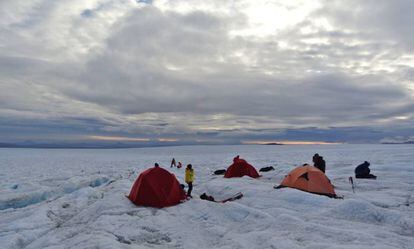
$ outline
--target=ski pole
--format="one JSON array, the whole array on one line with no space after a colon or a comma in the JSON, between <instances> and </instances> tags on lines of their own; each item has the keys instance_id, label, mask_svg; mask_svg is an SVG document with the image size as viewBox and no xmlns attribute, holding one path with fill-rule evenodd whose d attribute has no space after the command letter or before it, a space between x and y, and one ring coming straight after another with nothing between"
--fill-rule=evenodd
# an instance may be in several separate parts
<instances>
[{"instance_id":1,"label":"ski pole","mask_svg":"<svg viewBox=\"0 0 414 249\"><path fill-rule=\"evenodd\" d=\"M349 179L349 183L350 182L352 187L353 193L355 193L355 189L353 179L350 175Z\"/></svg>"}]
</instances>

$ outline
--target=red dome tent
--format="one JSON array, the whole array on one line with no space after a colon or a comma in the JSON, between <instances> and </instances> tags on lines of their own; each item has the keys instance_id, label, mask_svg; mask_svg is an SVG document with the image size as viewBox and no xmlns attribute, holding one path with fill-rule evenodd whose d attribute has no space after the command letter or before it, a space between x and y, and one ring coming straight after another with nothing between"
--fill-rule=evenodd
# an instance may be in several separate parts
<instances>
[{"instance_id":1,"label":"red dome tent","mask_svg":"<svg viewBox=\"0 0 414 249\"><path fill-rule=\"evenodd\" d=\"M148 169L141 173L135 182L132 188L128 197L134 204L142 206L149 206L161 208L178 204L185 198L185 194L178 181L175 176L166 170L162 168L155 166L155 167Z\"/></svg>"},{"instance_id":2,"label":"red dome tent","mask_svg":"<svg viewBox=\"0 0 414 249\"><path fill-rule=\"evenodd\" d=\"M241 160L238 156L233 159L233 164L228 167L224 176L226 178L237 177L241 177L246 175L251 177L254 178L260 177L260 176L254 167L248 163L247 162L246 160L242 159Z\"/></svg>"}]
</instances>

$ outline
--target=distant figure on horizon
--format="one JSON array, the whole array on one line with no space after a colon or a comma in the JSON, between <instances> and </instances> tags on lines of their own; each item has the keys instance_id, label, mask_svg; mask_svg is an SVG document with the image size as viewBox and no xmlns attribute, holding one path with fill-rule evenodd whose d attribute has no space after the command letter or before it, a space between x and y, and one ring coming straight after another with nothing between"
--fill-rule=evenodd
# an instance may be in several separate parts
<instances>
[{"instance_id":1,"label":"distant figure on horizon","mask_svg":"<svg viewBox=\"0 0 414 249\"><path fill-rule=\"evenodd\" d=\"M171 162L171 163L170 167L173 168L171 167L176 167L176 162L174 157Z\"/></svg>"},{"instance_id":2,"label":"distant figure on horizon","mask_svg":"<svg viewBox=\"0 0 414 249\"><path fill-rule=\"evenodd\" d=\"M187 196L188 197L192 198L191 193L193 188L194 174L194 169L193 169L191 164L188 164L185 171L185 181L188 185Z\"/></svg>"},{"instance_id":3,"label":"distant figure on horizon","mask_svg":"<svg viewBox=\"0 0 414 249\"><path fill-rule=\"evenodd\" d=\"M325 173L326 165L326 163L324 159L317 153L313 156L313 158L312 159L314 164L314 168L315 167L319 169L323 172Z\"/></svg>"},{"instance_id":4,"label":"distant figure on horizon","mask_svg":"<svg viewBox=\"0 0 414 249\"><path fill-rule=\"evenodd\" d=\"M355 168L355 177L358 178L374 179L378 178L374 175L370 174L370 168L369 170L370 163L366 161L363 161L365 162L359 165Z\"/></svg>"},{"instance_id":5,"label":"distant figure on horizon","mask_svg":"<svg viewBox=\"0 0 414 249\"><path fill-rule=\"evenodd\" d=\"M182 167L182 163L180 162L178 162L177 167L177 168L181 168Z\"/></svg>"}]
</instances>

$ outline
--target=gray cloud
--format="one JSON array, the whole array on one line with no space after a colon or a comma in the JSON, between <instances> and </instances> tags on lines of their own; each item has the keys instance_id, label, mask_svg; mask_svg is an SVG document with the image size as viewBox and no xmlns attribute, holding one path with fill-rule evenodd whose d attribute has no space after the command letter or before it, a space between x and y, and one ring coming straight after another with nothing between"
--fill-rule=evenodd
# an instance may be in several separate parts
<instances>
[{"instance_id":1,"label":"gray cloud","mask_svg":"<svg viewBox=\"0 0 414 249\"><path fill-rule=\"evenodd\" d=\"M349 1L346 3L339 1L326 1L325 6L320 13L331 20L340 28L344 28L356 30L360 30L368 36L370 36L374 39L379 39L378 43L390 42L391 43L397 43L412 52L414 42L414 38L410 33L414 19L412 12L414 8L414 3L409 0L388 1L384 0L377 1L373 0L363 1Z\"/></svg>"},{"instance_id":2,"label":"gray cloud","mask_svg":"<svg viewBox=\"0 0 414 249\"><path fill-rule=\"evenodd\" d=\"M408 1L370 1L347 3L340 1L321 1L322 5L298 23L263 35L243 34L243 29L249 25L250 17L241 4L239 10L228 11L218 1L184 10L179 0L175 5L165 2L98 1L93 3L81 1L72 3L69 11L63 12L62 3L38 0L32 3L16 2L2 2L3 9L14 10L16 15L6 15L0 22L0 70L0 105L1 129L10 131L11 123L29 120L34 127L18 126L11 133L28 135L35 126L38 134L61 130L66 134L86 135L90 134L147 137L173 137L188 141L198 139L239 142L244 138L253 139L296 138L365 141L379 141L382 137L369 135L371 130L380 129L389 135L411 135L412 130L396 128L396 124L406 128L412 126L414 116L412 35L408 31L412 19L409 11L414 6ZM368 134L365 139L357 139L362 134ZM345 133L341 127L354 130Z\"/></svg>"}]
</instances>

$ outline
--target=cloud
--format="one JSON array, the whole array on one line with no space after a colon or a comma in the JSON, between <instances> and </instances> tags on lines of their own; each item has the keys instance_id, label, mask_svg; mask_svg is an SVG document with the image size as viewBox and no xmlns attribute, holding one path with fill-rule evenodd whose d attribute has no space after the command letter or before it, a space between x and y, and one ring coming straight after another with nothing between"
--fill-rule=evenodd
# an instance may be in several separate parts
<instances>
[{"instance_id":1,"label":"cloud","mask_svg":"<svg viewBox=\"0 0 414 249\"><path fill-rule=\"evenodd\" d=\"M146 142L151 141L147 138L142 138L128 137L110 136L98 136L94 135L92 136L88 136L87 139L97 140L108 141L118 141L135 142Z\"/></svg>"},{"instance_id":2,"label":"cloud","mask_svg":"<svg viewBox=\"0 0 414 249\"><path fill-rule=\"evenodd\" d=\"M388 1L382 0L378 1L372 0L362 2L358 1L350 1L345 3L340 1L325 1L325 5L321 12L321 13L329 18L337 27L349 29L358 30L366 35L366 37L371 36L371 39L378 39L378 43L382 43L387 42L401 45L406 49L412 52L414 41L414 37L408 32L411 28L414 18L411 12L414 7L414 2L407 0Z\"/></svg>"},{"instance_id":3,"label":"cloud","mask_svg":"<svg viewBox=\"0 0 414 249\"><path fill-rule=\"evenodd\" d=\"M338 141L378 141L384 137L370 135L370 131L379 129L392 134L399 132L410 135L413 130L400 128L413 126L414 102L412 35L408 31L412 19L408 10L412 7L410 1L370 1L347 3L340 1L316 1L312 4L301 1L273 3L241 1L234 3L211 1L204 3L189 1L120 1L104 0L59 2L38 0L29 2L23 1L5 1L1 2L0 39L0 104L1 130L14 131L9 137L26 137L30 134L47 134L66 127L64 134L118 137L152 137L157 139L226 141L236 143L246 139L299 139L305 129L308 139ZM30 122L33 126L12 126L23 121ZM353 127L362 132L336 132Z\"/></svg>"}]
</instances>

